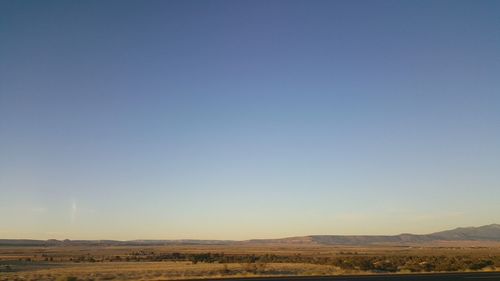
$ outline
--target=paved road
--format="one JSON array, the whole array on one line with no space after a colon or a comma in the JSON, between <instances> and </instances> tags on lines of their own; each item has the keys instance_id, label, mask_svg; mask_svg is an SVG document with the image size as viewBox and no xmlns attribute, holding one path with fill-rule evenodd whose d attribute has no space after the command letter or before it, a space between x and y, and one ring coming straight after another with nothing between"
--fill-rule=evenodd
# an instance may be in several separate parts
<instances>
[{"instance_id":1,"label":"paved road","mask_svg":"<svg viewBox=\"0 0 500 281\"><path fill-rule=\"evenodd\" d=\"M291 280L292 281L387 281L460 281L500 281L500 272L483 272L479 273L454 273L432 274L416 274L394 275L381 275L359 276L342 276L308 277L286 277L264 278L252 278L230 279L223 279L226 281L285 281Z\"/></svg>"}]
</instances>

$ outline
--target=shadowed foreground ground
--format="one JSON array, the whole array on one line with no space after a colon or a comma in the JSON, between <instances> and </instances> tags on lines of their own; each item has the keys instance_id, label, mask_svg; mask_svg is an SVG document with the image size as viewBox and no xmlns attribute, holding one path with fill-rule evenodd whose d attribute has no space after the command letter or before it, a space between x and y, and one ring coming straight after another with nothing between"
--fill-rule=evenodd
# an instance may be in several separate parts
<instances>
[{"instance_id":1,"label":"shadowed foreground ground","mask_svg":"<svg viewBox=\"0 0 500 281\"><path fill-rule=\"evenodd\" d=\"M385 280L390 281L458 281L462 280L473 281L500 280L500 272L490 272L472 273L442 273L420 274L382 275L360 276L335 276L313 277L300 277L266 278L225 279L225 281L233 281L231 280L240 281L284 281L288 280L297 281L340 281L344 280L349 281L381 281ZM211 281L217 281L216 279Z\"/></svg>"}]
</instances>

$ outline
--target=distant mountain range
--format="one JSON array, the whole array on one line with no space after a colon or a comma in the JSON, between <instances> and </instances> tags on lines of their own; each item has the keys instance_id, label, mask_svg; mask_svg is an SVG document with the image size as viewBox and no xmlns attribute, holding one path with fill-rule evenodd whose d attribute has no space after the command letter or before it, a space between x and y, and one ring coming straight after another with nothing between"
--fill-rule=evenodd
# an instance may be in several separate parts
<instances>
[{"instance_id":1,"label":"distant mountain range","mask_svg":"<svg viewBox=\"0 0 500 281\"><path fill-rule=\"evenodd\" d=\"M0 239L0 246L102 246L106 245L127 246L151 246L174 245L274 245L324 245L333 246L337 245L342 246L393 245L421 245L432 244L437 245L440 243L450 244L450 242L457 245L478 242L483 242L500 243L500 224L493 224L477 227L460 227L456 229L421 235L411 234L387 235L315 235L274 239L255 239L242 241L226 240L135 240L127 241L105 240L53 240L7 239Z\"/></svg>"}]
</instances>

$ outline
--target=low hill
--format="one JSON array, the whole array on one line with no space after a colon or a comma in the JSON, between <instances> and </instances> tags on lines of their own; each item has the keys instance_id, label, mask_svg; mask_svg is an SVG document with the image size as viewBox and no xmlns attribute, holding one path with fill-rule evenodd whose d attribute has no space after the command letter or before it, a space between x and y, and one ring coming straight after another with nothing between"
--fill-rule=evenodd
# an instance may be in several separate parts
<instances>
[{"instance_id":1,"label":"low hill","mask_svg":"<svg viewBox=\"0 0 500 281\"><path fill-rule=\"evenodd\" d=\"M477 227L462 227L451 230L444 231L431 234L433 237L444 240L479 240L500 241L500 224L493 224Z\"/></svg>"},{"instance_id":2,"label":"low hill","mask_svg":"<svg viewBox=\"0 0 500 281\"><path fill-rule=\"evenodd\" d=\"M428 234L421 235L411 234L387 235L315 235L300 237L295 237L279 239L249 240L249 242L263 244L267 243L282 244L287 244L291 243L298 244L304 244L311 243L319 245L406 245L430 243L443 242L468 242L475 241L479 242L483 241L500 242L500 224L485 225L487 226L461 228Z\"/></svg>"}]
</instances>

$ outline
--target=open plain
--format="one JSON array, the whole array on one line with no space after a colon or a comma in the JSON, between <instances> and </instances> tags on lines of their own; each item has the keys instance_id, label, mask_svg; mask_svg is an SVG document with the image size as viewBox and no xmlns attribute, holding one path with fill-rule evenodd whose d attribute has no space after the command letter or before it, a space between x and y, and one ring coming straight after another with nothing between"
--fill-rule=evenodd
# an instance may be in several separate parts
<instances>
[{"instance_id":1,"label":"open plain","mask_svg":"<svg viewBox=\"0 0 500 281\"><path fill-rule=\"evenodd\" d=\"M249 277L363 275L380 276L387 274L421 274L455 272L494 272L500 269L500 246L480 247L451 247L442 246L426 247L404 246L343 246L305 245L188 245L180 244L159 246L117 246L101 245L73 246L4 246L0 247L0 280L160 280Z\"/></svg>"}]
</instances>

